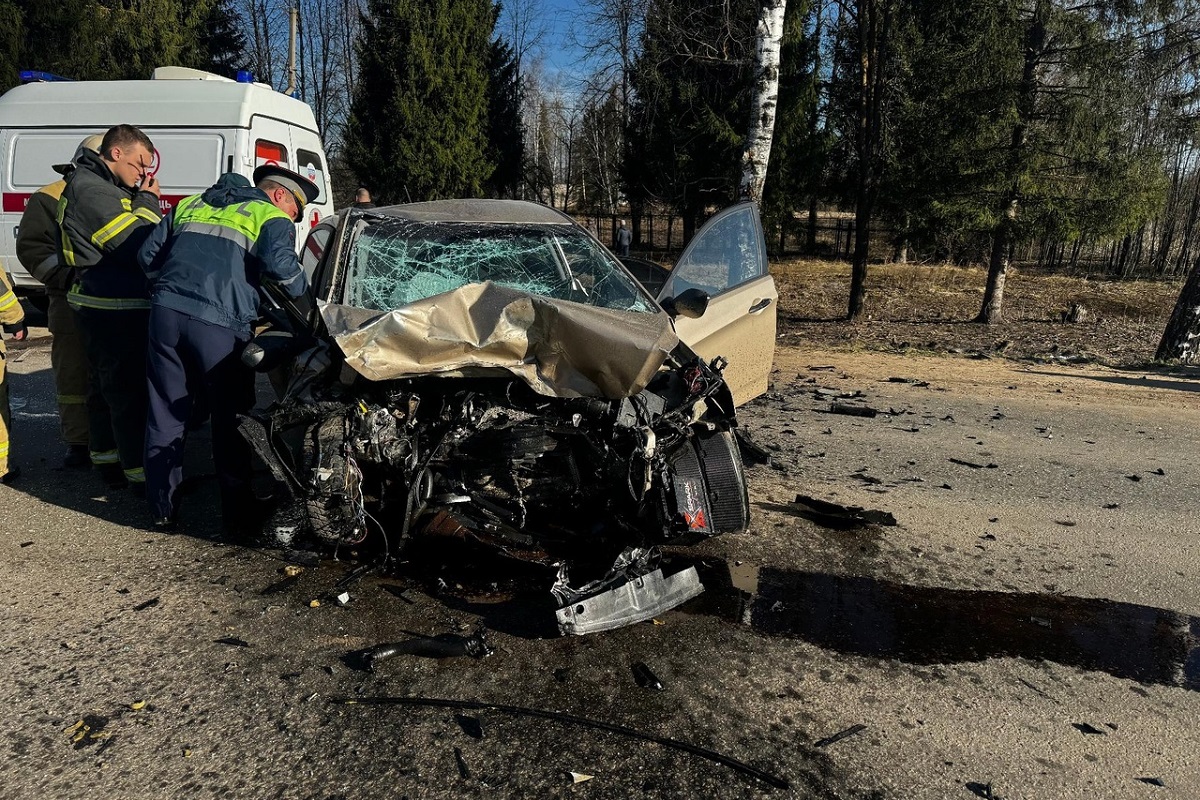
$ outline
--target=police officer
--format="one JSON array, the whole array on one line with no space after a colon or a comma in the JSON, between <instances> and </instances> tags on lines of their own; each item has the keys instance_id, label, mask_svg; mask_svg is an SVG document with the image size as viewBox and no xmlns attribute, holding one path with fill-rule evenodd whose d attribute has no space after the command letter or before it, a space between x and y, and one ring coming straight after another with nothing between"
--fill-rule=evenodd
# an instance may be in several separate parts
<instances>
[{"instance_id":1,"label":"police officer","mask_svg":"<svg viewBox=\"0 0 1200 800\"><path fill-rule=\"evenodd\" d=\"M139 262L152 280L148 366L150 402L146 428L147 494L156 527L166 530L175 527L186 423L193 401L188 386L203 386L211 406L213 456L221 491L222 513L226 528L236 533L249 533L262 518L251 488L251 450L236 429L236 416L253 406L253 373L241 363L241 355L259 311L259 287L268 282L310 307L307 280L298 262L295 245L295 224L320 190L303 176L278 166L262 166L255 171L253 188L241 176L227 174L205 193L183 199L154 230L139 252Z\"/></svg>"},{"instance_id":2,"label":"police officer","mask_svg":"<svg viewBox=\"0 0 1200 800\"><path fill-rule=\"evenodd\" d=\"M63 467L82 468L91 463L117 465L118 459L107 407L98 394L92 396L93 408L88 406L88 362L76 320L67 298L74 272L61 263L59 253L60 232L56 219L58 202L66 186L65 178L38 189L30 198L24 211L16 240L16 256L29 273L46 287L48 302L48 326L52 335L51 362L55 380L62 438L67 446L63 461ZM78 159L86 152L98 153L103 136L93 134L81 142L71 162L52 166L54 170L64 176L74 170ZM95 417L96 425L90 425L89 417ZM95 430L94 436L89 437L90 428Z\"/></svg>"},{"instance_id":3,"label":"police officer","mask_svg":"<svg viewBox=\"0 0 1200 800\"><path fill-rule=\"evenodd\" d=\"M98 154L84 152L68 177L58 208L58 220L61 231L60 254L63 264L77 271L78 278L67 298L77 313L90 368L89 393L99 393L110 409L112 430L122 472L108 475L111 486L128 481L138 491L144 490L143 452L147 402L145 378L149 301L146 277L137 263L137 251L161 218L158 183L150 170L155 152L149 137L131 125L118 125L105 132Z\"/></svg>"},{"instance_id":4,"label":"police officer","mask_svg":"<svg viewBox=\"0 0 1200 800\"><path fill-rule=\"evenodd\" d=\"M9 433L11 426L8 391L6 376L6 352L2 337L0 337L0 483L8 484L19 476L20 469L9 466ZM22 340L27 337L23 310L14 294L3 270L0 270L0 323L5 333L11 334L15 340Z\"/></svg>"}]
</instances>

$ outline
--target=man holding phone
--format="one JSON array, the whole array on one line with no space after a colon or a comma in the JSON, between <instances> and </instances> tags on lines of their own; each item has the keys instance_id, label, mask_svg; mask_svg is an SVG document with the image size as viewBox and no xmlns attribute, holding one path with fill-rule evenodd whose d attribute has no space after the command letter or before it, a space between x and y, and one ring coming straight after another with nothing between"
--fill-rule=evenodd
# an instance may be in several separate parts
<instances>
[{"instance_id":1,"label":"man holding phone","mask_svg":"<svg viewBox=\"0 0 1200 800\"><path fill-rule=\"evenodd\" d=\"M129 482L138 492L144 492L143 448L148 399L145 380L149 312L150 304L146 277L137 262L137 251L161 218L158 181L149 171L154 159L154 146L146 134L131 125L118 125L106 131L98 153L82 153L75 169L68 177L58 207L61 263L76 270L78 278L67 298L76 311L90 365L89 392L98 392L108 406L117 450L100 456L109 459L105 479L113 487Z\"/></svg>"}]
</instances>

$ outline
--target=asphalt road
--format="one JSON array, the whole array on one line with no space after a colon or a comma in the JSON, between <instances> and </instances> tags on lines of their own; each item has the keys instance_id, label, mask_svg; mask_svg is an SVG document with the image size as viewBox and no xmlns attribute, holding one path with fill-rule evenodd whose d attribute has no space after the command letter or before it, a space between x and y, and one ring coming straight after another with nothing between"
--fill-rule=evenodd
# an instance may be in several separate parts
<instances>
[{"instance_id":1,"label":"asphalt road","mask_svg":"<svg viewBox=\"0 0 1200 800\"><path fill-rule=\"evenodd\" d=\"M16 413L15 456L27 472L17 485L0 488L0 670L0 798L226 797L345 798L464 796L934 798L1193 798L1200 787L1200 552L1196 497L1200 484L1200 380L1048 366L1031 370L1000 363L781 350L773 393L744 410L743 422L773 461L749 469L755 518L750 532L674 553L674 562L700 566L706 595L652 623L582 638L555 637L541 577L415 560L401 576L368 576L349 587L350 604L338 606L334 584L359 562L345 550L289 579L282 554L220 542L203 431L192 444L186 533L169 537L147 530L141 502L105 494L91 474L61 471L46 341L9 355L14 392L26 402ZM556 710L706 747L788 781L786 790L693 754L579 724L499 712L336 703L378 697L465 699ZM495 653L487 659L398 656L369 673L352 654L376 643L471 631L485 622ZM891 511L899 525L839 531L796 515L796 494ZM831 392L863 392L854 401L888 412L870 419L828 413ZM630 669L636 660L647 663L666 688L639 688ZM575 785L570 772L595 776Z\"/></svg>"}]
</instances>

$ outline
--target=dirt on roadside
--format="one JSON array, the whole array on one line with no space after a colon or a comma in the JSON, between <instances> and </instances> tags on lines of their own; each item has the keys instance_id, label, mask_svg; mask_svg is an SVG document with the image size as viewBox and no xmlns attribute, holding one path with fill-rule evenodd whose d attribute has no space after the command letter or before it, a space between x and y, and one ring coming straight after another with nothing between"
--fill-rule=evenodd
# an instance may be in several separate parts
<instances>
[{"instance_id":1,"label":"dirt on roadside","mask_svg":"<svg viewBox=\"0 0 1200 800\"><path fill-rule=\"evenodd\" d=\"M1117 280L1085 275L1050 275L1019 268L1011 268L1005 289L1004 322L986 326L972 322L980 309L987 276L985 268L944 265L872 265L867 276L866 320L854 324L844 320L849 295L850 271L849 263L790 258L771 265L780 294L779 342L803 347L962 354L1041 362L1101 363L1116 366L1144 365L1151 362L1182 285L1182 280ZM1083 309L1078 322L1068 322L1073 305Z\"/></svg>"}]
</instances>

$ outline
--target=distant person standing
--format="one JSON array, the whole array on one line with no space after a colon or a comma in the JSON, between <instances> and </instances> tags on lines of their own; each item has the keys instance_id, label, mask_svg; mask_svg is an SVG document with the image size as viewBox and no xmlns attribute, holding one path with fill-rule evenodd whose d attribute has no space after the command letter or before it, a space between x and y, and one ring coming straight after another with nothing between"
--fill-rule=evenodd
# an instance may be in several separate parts
<instances>
[{"instance_id":1,"label":"distant person standing","mask_svg":"<svg viewBox=\"0 0 1200 800\"><path fill-rule=\"evenodd\" d=\"M106 131L98 154L84 152L68 178L58 206L58 222L61 230L60 255L63 264L77 270L77 281L67 298L77 313L90 365L89 393L99 392L109 409L119 464L108 464L105 479L114 489L128 482L138 492L144 491L143 448L147 409L146 372L147 336L150 306L146 275L137 263L137 251L161 218L158 181L150 171L155 149L147 135L132 125L118 125Z\"/></svg>"},{"instance_id":2,"label":"distant person standing","mask_svg":"<svg viewBox=\"0 0 1200 800\"><path fill-rule=\"evenodd\" d=\"M11 428L8 389L6 378L6 367L5 348L2 337L0 337L0 483L8 484L18 477L20 470L9 466L9 432ZM8 282L5 272L0 268L0 323L5 333L11 334L15 340L23 340L28 336L24 321L24 313Z\"/></svg>"},{"instance_id":3,"label":"distant person standing","mask_svg":"<svg viewBox=\"0 0 1200 800\"><path fill-rule=\"evenodd\" d=\"M625 220L621 220L614 239L615 247L619 256L625 257L629 256L630 248L632 241L632 233L626 226Z\"/></svg>"},{"instance_id":4,"label":"distant person standing","mask_svg":"<svg viewBox=\"0 0 1200 800\"><path fill-rule=\"evenodd\" d=\"M98 153L103 136L93 135L81 141L70 162L52 166L64 178L41 188L29 198L20 222L16 243L17 257L26 270L46 287L48 302L48 326L52 335L51 361L55 382L61 434L66 447L62 466L69 468L85 468L90 464L117 463L117 454L107 407L98 394L91 397L95 408L88 407L88 361L74 312L69 305L67 296L74 278L74 271L61 263L59 249L60 231L56 218L58 204L66 185L65 177L71 173L84 152ZM90 438L91 418L95 418L96 435Z\"/></svg>"},{"instance_id":5,"label":"distant person standing","mask_svg":"<svg viewBox=\"0 0 1200 800\"><path fill-rule=\"evenodd\" d=\"M372 200L369 190L365 187L359 187L356 192L356 198L352 208L370 209L376 207Z\"/></svg>"}]
</instances>

